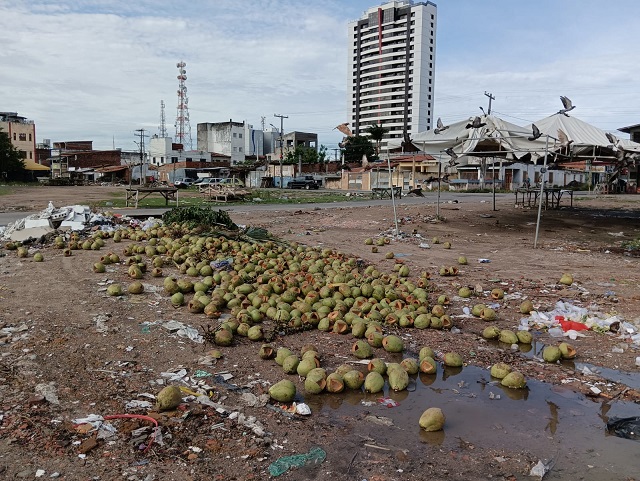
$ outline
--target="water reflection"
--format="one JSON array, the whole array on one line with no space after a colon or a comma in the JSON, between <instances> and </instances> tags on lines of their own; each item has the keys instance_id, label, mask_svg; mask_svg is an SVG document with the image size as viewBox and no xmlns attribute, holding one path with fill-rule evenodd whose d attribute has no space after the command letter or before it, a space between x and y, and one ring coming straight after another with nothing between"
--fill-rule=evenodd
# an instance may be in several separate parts
<instances>
[{"instance_id":1,"label":"water reflection","mask_svg":"<svg viewBox=\"0 0 640 481\"><path fill-rule=\"evenodd\" d=\"M444 430L432 432L428 432L422 429L420 429L419 437L421 442L428 444L431 446L440 446L444 443L446 435Z\"/></svg>"},{"instance_id":2,"label":"water reflection","mask_svg":"<svg viewBox=\"0 0 640 481\"><path fill-rule=\"evenodd\" d=\"M444 366L443 370L442 371L442 381L446 381L449 377L453 377L458 375L459 374L463 371L463 367L454 367Z\"/></svg>"},{"instance_id":3,"label":"water reflection","mask_svg":"<svg viewBox=\"0 0 640 481\"><path fill-rule=\"evenodd\" d=\"M549 430L552 435L555 435L559 421L558 411L559 409L558 405L551 401L547 400L547 405L549 406L550 414L549 422L545 428L545 430Z\"/></svg>"}]
</instances>

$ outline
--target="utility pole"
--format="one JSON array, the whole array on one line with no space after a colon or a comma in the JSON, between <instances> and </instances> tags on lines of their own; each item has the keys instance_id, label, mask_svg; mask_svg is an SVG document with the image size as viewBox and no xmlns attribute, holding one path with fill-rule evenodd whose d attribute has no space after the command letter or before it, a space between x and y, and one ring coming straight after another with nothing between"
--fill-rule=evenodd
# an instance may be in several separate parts
<instances>
[{"instance_id":1,"label":"utility pole","mask_svg":"<svg viewBox=\"0 0 640 481\"><path fill-rule=\"evenodd\" d=\"M492 93L489 93L485 91L484 94L486 96L489 98L488 112L487 113L489 116L491 113L491 106L492 100L495 100L495 98Z\"/></svg>"},{"instance_id":2,"label":"utility pole","mask_svg":"<svg viewBox=\"0 0 640 481\"><path fill-rule=\"evenodd\" d=\"M334 151L334 159L337 163L338 158L337 156L338 152L342 149L336 148L332 148L334 149L330 149Z\"/></svg>"},{"instance_id":3,"label":"utility pole","mask_svg":"<svg viewBox=\"0 0 640 481\"><path fill-rule=\"evenodd\" d=\"M279 155L280 163L280 187L282 190L283 186L283 170L282 172L283 166L283 122L284 118L288 118L289 117L284 115L278 114L274 114L274 117L280 118L280 157Z\"/></svg>"},{"instance_id":4,"label":"utility pole","mask_svg":"<svg viewBox=\"0 0 640 481\"><path fill-rule=\"evenodd\" d=\"M143 185L145 178L143 166L144 165L144 161L145 147L144 143L146 135L145 134L145 129L136 129L137 134L140 139L138 143L140 151L139 150L140 160L140 185ZM133 172L131 172L130 177L130 186L131 182Z\"/></svg>"}]
</instances>

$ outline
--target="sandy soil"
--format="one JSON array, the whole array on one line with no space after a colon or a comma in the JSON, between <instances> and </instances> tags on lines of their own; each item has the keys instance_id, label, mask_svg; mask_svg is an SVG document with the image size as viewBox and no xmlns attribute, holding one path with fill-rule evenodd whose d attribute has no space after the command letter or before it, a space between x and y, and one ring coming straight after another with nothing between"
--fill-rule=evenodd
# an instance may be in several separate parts
<instances>
[{"instance_id":1,"label":"sandy soil","mask_svg":"<svg viewBox=\"0 0 640 481\"><path fill-rule=\"evenodd\" d=\"M398 205L402 236L373 253L363 240L389 232L393 225L392 206L290 211L233 212L235 223L264 227L285 240L340 250L390 273L398 261L408 265L414 280L423 272L430 273L431 300L444 293L453 300L446 310L454 318L455 331L387 328L405 338L406 356L415 356L421 345L461 354L466 364L460 382L435 388L420 376L416 381L423 396L444 389L451 397L442 407L448 419L440 439L418 437L417 419L430 400L409 409L417 393L386 393L401 405L383 412L371 405L379 396L336 394L304 397L314 413L309 417L288 414L273 404L248 406L246 392L259 396L284 377L293 381L304 398L303 382L272 362L258 359L258 344L239 337L231 347L218 347L224 356L211 364L201 364L214 344L200 344L172 335L157 322L173 319L203 331L213 320L172 307L161 289L162 278L145 277L146 294L116 298L105 295L105 281L129 283L126 264L109 265L106 274L93 274L92 266L106 251L121 254L126 243L116 244L110 238L99 252L80 250L65 258L61 250L35 244L30 247L45 254L42 264L0 248L0 327L0 443L0 473L8 479L34 479L39 468L62 479L195 479L269 479L268 466L282 456L305 453L317 445L328 453L324 463L290 470L277 479L395 480L410 479L524 479L538 459L556 457L556 464L544 479L634 479L636 442L629 440L608 441L626 461L617 464L600 453L600 439L592 445L569 432L542 427L539 434L524 436L526 429L492 418L491 429L451 436L461 429L458 415L461 390L475 388L490 365L501 359L524 373L529 381L526 415L538 420L538 402L545 407L557 392L578 409L618 405L632 413L640 398L636 360L640 352L618 333L589 333L573 342L579 353L575 362L545 363L538 360L541 345L559 342L543 330L535 330L535 348L528 353L482 339L481 332L489 323L461 315L465 306L491 301L488 292L499 286L508 295L497 303L497 327L514 330L522 317L517 308L525 297L541 312L548 312L560 300L640 324L640 274L637 258L621 248L621 242L640 237L640 200L632 196L574 200L576 208L544 212L539 247L533 250L536 210L516 209L506 201L493 211L489 202L466 203L462 194L458 202L442 205L443 220L436 220L434 205ZM158 394L163 372L186 369L187 384L207 383L214 406L200 405L191 398L176 410L162 413L124 406L130 400L151 400L139 394ZM88 203L105 198L106 187L56 188L26 188L0 198L0 210L38 210L50 200L57 204ZM273 345L299 351L304 344L316 344L327 372L351 359L352 336L314 331L274 337ZM139 445L148 441L149 431L137 433L150 422L137 419L113 420L118 432L106 441L71 420L92 414L109 415L125 413L148 414L160 424L163 436L145 452ZM631 374L617 382L608 381L598 374L583 374L576 361ZM580 429L563 417L563 427L583 434L602 422L585 418ZM456 297L460 286L480 287L482 292L467 301ZM471 411L459 415L466 423L482 425L470 395ZM443 277L438 274L441 265L459 267L459 276ZM226 382L218 377L198 377L198 370L234 375ZM506 410L512 393L506 391L493 411ZM576 281L570 287L557 284L563 273L570 273ZM164 266L164 274L180 275L174 267ZM458 266L458 256L466 256L469 264ZM384 424L390 418L397 424L393 429ZM254 429L252 415L264 431ZM396 259L385 259L386 252L393 252Z\"/></svg>"}]
</instances>

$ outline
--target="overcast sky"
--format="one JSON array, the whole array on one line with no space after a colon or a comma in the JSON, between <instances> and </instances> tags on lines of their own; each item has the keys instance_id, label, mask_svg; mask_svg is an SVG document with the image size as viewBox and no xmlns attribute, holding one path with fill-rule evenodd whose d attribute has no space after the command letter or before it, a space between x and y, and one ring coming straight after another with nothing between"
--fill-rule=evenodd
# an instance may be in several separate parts
<instances>
[{"instance_id":1,"label":"overcast sky","mask_svg":"<svg viewBox=\"0 0 640 481\"><path fill-rule=\"evenodd\" d=\"M94 148L111 148L136 149L134 131L142 127L152 134L158 133L161 100L165 101L168 132L173 137L177 102L177 61L185 60L193 142L195 146L197 122L246 121L256 127L279 123L273 113L288 115L283 129L318 132L320 143L332 149L343 136L332 128L346 120L347 22L358 18L377 1L350 0L125 0L0 0L0 111L14 111L35 121L37 141L94 140ZM449 123L480 113L479 106L488 107L484 91L494 93L493 112L521 126L554 113L561 107L559 95L569 96L577 107L572 114L607 131L640 122L640 51L638 47L639 0L548 0L440 0L438 6L434 115Z\"/></svg>"}]
</instances>

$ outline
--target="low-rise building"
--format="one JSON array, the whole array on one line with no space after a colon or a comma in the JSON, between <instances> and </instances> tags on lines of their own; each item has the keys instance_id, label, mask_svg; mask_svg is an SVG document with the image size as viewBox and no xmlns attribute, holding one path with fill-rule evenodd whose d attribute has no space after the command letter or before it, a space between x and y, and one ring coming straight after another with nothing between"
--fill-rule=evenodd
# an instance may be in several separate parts
<instances>
[{"instance_id":1,"label":"low-rise building","mask_svg":"<svg viewBox=\"0 0 640 481\"><path fill-rule=\"evenodd\" d=\"M36 162L36 140L35 125L34 121L18 115L17 112L0 112L0 129L8 135L12 144L20 153L23 159Z\"/></svg>"}]
</instances>

